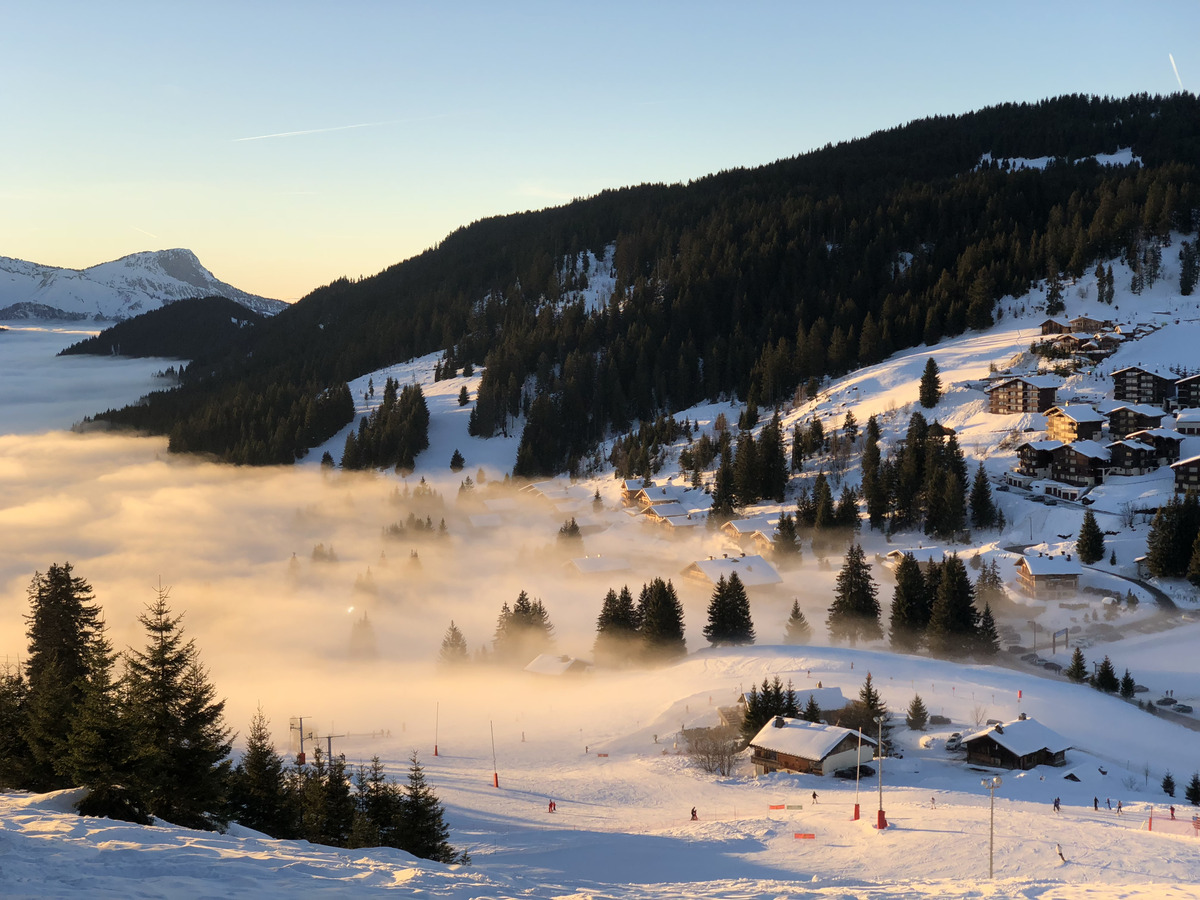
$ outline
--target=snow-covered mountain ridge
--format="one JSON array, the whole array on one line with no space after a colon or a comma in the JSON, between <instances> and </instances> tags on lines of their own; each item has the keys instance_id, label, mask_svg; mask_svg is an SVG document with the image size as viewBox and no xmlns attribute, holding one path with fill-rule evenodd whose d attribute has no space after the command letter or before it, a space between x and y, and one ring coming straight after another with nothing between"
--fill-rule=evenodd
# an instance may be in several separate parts
<instances>
[{"instance_id":1,"label":"snow-covered mountain ridge","mask_svg":"<svg viewBox=\"0 0 1200 900\"><path fill-rule=\"evenodd\" d=\"M217 279L189 249L176 249L140 252L84 269L59 268L7 257L0 257L0 319L31 318L122 320L184 298L216 295L225 297L261 314L272 315L287 307L284 302L253 295Z\"/></svg>"}]
</instances>

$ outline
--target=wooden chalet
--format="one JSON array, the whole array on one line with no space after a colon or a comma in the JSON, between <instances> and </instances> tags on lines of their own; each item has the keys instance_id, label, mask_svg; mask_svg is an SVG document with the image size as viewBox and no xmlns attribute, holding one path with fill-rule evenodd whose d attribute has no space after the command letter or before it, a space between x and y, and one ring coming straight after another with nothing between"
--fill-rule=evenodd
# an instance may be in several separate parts
<instances>
[{"instance_id":1,"label":"wooden chalet","mask_svg":"<svg viewBox=\"0 0 1200 900\"><path fill-rule=\"evenodd\" d=\"M1018 571L1018 587L1024 594L1038 600L1061 600L1073 597L1078 592L1078 580L1082 570L1081 563L1070 554L1048 555L1040 553L1036 556L1024 555L1016 563Z\"/></svg>"},{"instance_id":2,"label":"wooden chalet","mask_svg":"<svg viewBox=\"0 0 1200 900\"><path fill-rule=\"evenodd\" d=\"M1065 443L1082 440L1092 440L1098 438L1105 420L1103 416L1090 406L1082 404L1069 404L1062 406L1056 406L1047 411L1047 435L1049 439L1061 441Z\"/></svg>"},{"instance_id":3,"label":"wooden chalet","mask_svg":"<svg viewBox=\"0 0 1200 900\"><path fill-rule=\"evenodd\" d=\"M1126 438L1105 445L1110 454L1108 473L1116 475L1133 476L1142 475L1160 467L1154 446L1131 438Z\"/></svg>"},{"instance_id":4,"label":"wooden chalet","mask_svg":"<svg viewBox=\"0 0 1200 900\"><path fill-rule=\"evenodd\" d=\"M765 725L749 743L756 776L778 771L820 775L831 774L839 769L865 764L872 760L877 742L868 735L851 729L777 716Z\"/></svg>"},{"instance_id":5,"label":"wooden chalet","mask_svg":"<svg viewBox=\"0 0 1200 900\"><path fill-rule=\"evenodd\" d=\"M1043 413L1057 405L1056 392L1062 382L1055 376L1015 376L995 382L985 389L989 396L989 412L993 414L1008 414L1034 412Z\"/></svg>"},{"instance_id":6,"label":"wooden chalet","mask_svg":"<svg viewBox=\"0 0 1200 900\"><path fill-rule=\"evenodd\" d=\"M1068 333L1072 330L1070 325L1067 321L1057 320L1053 318L1048 318L1041 323L1040 328L1042 335L1054 335Z\"/></svg>"},{"instance_id":7,"label":"wooden chalet","mask_svg":"<svg viewBox=\"0 0 1200 900\"><path fill-rule=\"evenodd\" d=\"M996 768L1028 770L1040 765L1065 766L1065 753L1071 746L1067 740L1046 726L1030 718L1020 718L1014 721L993 725L982 731L968 735L963 740L968 763Z\"/></svg>"},{"instance_id":8,"label":"wooden chalet","mask_svg":"<svg viewBox=\"0 0 1200 900\"><path fill-rule=\"evenodd\" d=\"M782 578L772 564L759 555L743 555L732 557L727 555L719 558L712 557L692 563L683 570L682 574L691 580L711 588L717 584L723 575L727 580L730 575L736 573L747 589L771 586L782 582Z\"/></svg>"},{"instance_id":9,"label":"wooden chalet","mask_svg":"<svg viewBox=\"0 0 1200 900\"><path fill-rule=\"evenodd\" d=\"M1111 464L1111 455L1109 449L1095 441L1087 440L1080 440L1059 447L1052 454L1051 477L1056 481L1075 486L1092 486L1104 483L1105 474Z\"/></svg>"},{"instance_id":10,"label":"wooden chalet","mask_svg":"<svg viewBox=\"0 0 1200 900\"><path fill-rule=\"evenodd\" d=\"M1063 442L1058 440L1047 440L1024 443L1017 448L1018 460L1017 472L1021 475L1030 478L1046 478L1050 477L1053 460L1053 452L1063 446Z\"/></svg>"},{"instance_id":11,"label":"wooden chalet","mask_svg":"<svg viewBox=\"0 0 1200 900\"><path fill-rule=\"evenodd\" d=\"M1179 379L1175 386L1175 397L1177 406L1185 408L1200 408L1200 373Z\"/></svg>"},{"instance_id":12,"label":"wooden chalet","mask_svg":"<svg viewBox=\"0 0 1200 900\"><path fill-rule=\"evenodd\" d=\"M1055 345L1070 353L1078 353L1087 350L1096 350L1097 346L1091 334L1070 332L1051 339Z\"/></svg>"},{"instance_id":13,"label":"wooden chalet","mask_svg":"<svg viewBox=\"0 0 1200 900\"><path fill-rule=\"evenodd\" d=\"M625 506L630 507L638 506L637 499L638 495L647 485L643 479L627 479L623 481L622 490L622 501Z\"/></svg>"},{"instance_id":14,"label":"wooden chalet","mask_svg":"<svg viewBox=\"0 0 1200 900\"><path fill-rule=\"evenodd\" d=\"M1126 404L1113 408L1108 412L1109 432L1111 439L1123 438L1136 431L1161 427L1165 413L1162 408L1141 404Z\"/></svg>"},{"instance_id":15,"label":"wooden chalet","mask_svg":"<svg viewBox=\"0 0 1200 900\"><path fill-rule=\"evenodd\" d=\"M1111 329L1113 325L1112 321L1108 320L1103 320L1081 315L1070 319L1067 324L1072 332L1085 332L1090 334L1094 334Z\"/></svg>"},{"instance_id":16,"label":"wooden chalet","mask_svg":"<svg viewBox=\"0 0 1200 900\"><path fill-rule=\"evenodd\" d=\"M885 568L893 573L903 557L908 554L912 554L923 572L927 572L935 565L939 565L945 561L946 553L943 549L935 547L931 548L920 547L916 548L895 549L890 551L881 559Z\"/></svg>"},{"instance_id":17,"label":"wooden chalet","mask_svg":"<svg viewBox=\"0 0 1200 900\"><path fill-rule=\"evenodd\" d=\"M1175 478L1175 489L1177 493L1200 492L1200 456L1196 456L1175 463L1171 465Z\"/></svg>"},{"instance_id":18,"label":"wooden chalet","mask_svg":"<svg viewBox=\"0 0 1200 900\"><path fill-rule=\"evenodd\" d=\"M775 526L779 519L779 514L761 514L744 518L732 519L722 525L720 529L722 533L735 542L740 548L745 549L754 543L756 534L761 533L772 534Z\"/></svg>"},{"instance_id":19,"label":"wooden chalet","mask_svg":"<svg viewBox=\"0 0 1200 900\"><path fill-rule=\"evenodd\" d=\"M1168 465L1179 460L1181 444L1185 440L1185 436L1174 430L1167 428L1153 428L1128 434L1126 438L1154 446L1156 466Z\"/></svg>"},{"instance_id":20,"label":"wooden chalet","mask_svg":"<svg viewBox=\"0 0 1200 900\"><path fill-rule=\"evenodd\" d=\"M1112 375L1114 386L1114 399L1130 403L1165 406L1167 400L1174 395L1176 379L1171 373L1156 369L1138 366L1131 366L1114 371Z\"/></svg>"}]
</instances>

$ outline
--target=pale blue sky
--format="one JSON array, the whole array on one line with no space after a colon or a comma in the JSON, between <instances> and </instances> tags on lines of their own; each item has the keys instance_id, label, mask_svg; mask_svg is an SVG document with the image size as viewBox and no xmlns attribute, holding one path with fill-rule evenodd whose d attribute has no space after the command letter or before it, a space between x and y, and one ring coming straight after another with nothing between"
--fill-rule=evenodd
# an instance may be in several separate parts
<instances>
[{"instance_id":1,"label":"pale blue sky","mask_svg":"<svg viewBox=\"0 0 1200 900\"><path fill-rule=\"evenodd\" d=\"M80 268L139 250L187 246L220 278L266 296L294 299L340 275L369 275L438 242L448 231L482 217L550 205L611 187L650 181L681 181L734 166L753 166L922 117L1075 92L1115 95L1179 90L1168 54L1173 54L1184 89L1200 85L1200 0L1154 2L856 3L355 3L13 3L0 4L0 102L5 122L0 143L0 255Z\"/></svg>"}]
</instances>

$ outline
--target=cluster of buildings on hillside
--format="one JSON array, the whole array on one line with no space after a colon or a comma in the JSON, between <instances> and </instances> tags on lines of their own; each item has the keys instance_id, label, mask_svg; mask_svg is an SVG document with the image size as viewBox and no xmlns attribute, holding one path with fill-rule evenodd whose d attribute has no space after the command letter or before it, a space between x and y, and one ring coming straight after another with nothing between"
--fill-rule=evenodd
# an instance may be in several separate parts
<instances>
[{"instance_id":1,"label":"cluster of buildings on hillside","mask_svg":"<svg viewBox=\"0 0 1200 900\"><path fill-rule=\"evenodd\" d=\"M1142 475L1167 465L1173 470L1177 492L1200 489L1200 456L1183 457L1181 449L1188 437L1200 435L1200 373L1181 377L1155 367L1127 366L1112 373L1114 402L1102 410L1087 404L1058 403L1057 392L1062 382L1050 375L1004 375L993 377L986 389L991 414L1038 413L1046 416L1046 438L1020 444L1016 469L1005 476L1010 484L1025 487L1042 480L1044 493L1066 499L1076 499L1091 487L1103 483L1108 475Z\"/></svg>"}]
</instances>

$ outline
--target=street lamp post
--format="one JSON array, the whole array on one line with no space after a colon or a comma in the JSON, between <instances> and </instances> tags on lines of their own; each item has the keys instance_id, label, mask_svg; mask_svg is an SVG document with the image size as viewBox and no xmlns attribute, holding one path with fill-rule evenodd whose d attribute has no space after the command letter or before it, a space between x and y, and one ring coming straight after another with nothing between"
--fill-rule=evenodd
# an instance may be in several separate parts
<instances>
[{"instance_id":1,"label":"street lamp post","mask_svg":"<svg viewBox=\"0 0 1200 900\"><path fill-rule=\"evenodd\" d=\"M882 734L882 728L887 716L877 716L873 718L879 727L878 760L878 779L879 801L877 824L877 829L882 830L888 827L882 803L882 773L884 752Z\"/></svg>"},{"instance_id":2,"label":"street lamp post","mask_svg":"<svg viewBox=\"0 0 1200 900\"><path fill-rule=\"evenodd\" d=\"M989 879L994 878L994 802L995 790L1002 785L1002 780L1000 776L993 776L990 778L981 780L981 785L989 790L991 798L989 841Z\"/></svg>"}]
</instances>

